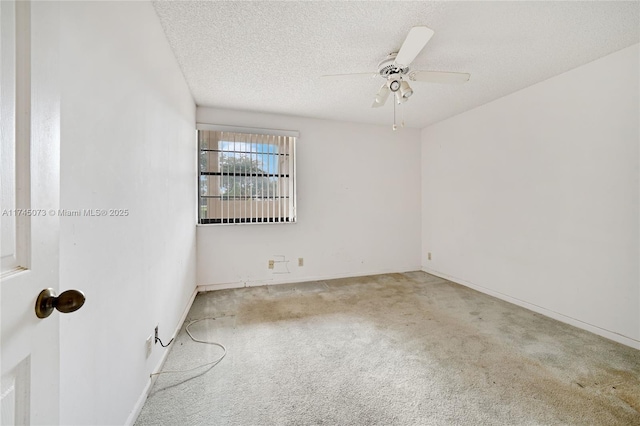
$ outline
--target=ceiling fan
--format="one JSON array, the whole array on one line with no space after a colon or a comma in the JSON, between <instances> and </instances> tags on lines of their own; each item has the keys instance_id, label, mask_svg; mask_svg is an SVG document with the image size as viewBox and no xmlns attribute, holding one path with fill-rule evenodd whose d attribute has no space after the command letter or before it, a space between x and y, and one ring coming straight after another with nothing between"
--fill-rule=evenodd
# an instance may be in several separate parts
<instances>
[{"instance_id":1,"label":"ceiling fan","mask_svg":"<svg viewBox=\"0 0 640 426\"><path fill-rule=\"evenodd\" d=\"M425 26L416 26L411 29L398 52L393 52L378 64L378 72L372 72L349 74L328 75L323 77L341 77L362 76L373 77L380 76L386 80L376 95L372 107L382 107L386 102L390 93L394 93L398 104L405 103L414 92L407 80L424 82L439 83L462 84L470 79L469 73L411 70L410 65L434 34L433 30Z\"/></svg>"}]
</instances>

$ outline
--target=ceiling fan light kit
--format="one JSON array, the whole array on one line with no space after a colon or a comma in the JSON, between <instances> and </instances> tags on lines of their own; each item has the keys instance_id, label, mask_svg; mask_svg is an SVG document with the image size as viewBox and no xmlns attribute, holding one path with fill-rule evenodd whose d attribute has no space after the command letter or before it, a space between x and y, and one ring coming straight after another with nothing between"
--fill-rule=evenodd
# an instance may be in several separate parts
<instances>
[{"instance_id":1,"label":"ceiling fan light kit","mask_svg":"<svg viewBox=\"0 0 640 426\"><path fill-rule=\"evenodd\" d=\"M407 81L402 81L399 89L401 97L405 100L406 100L413 94L413 90L412 89L409 85Z\"/></svg>"},{"instance_id":2,"label":"ceiling fan light kit","mask_svg":"<svg viewBox=\"0 0 640 426\"><path fill-rule=\"evenodd\" d=\"M400 83L400 79L396 79L390 76L388 86L389 84L389 89L393 92L397 92L400 88L401 84Z\"/></svg>"},{"instance_id":3,"label":"ceiling fan light kit","mask_svg":"<svg viewBox=\"0 0 640 426\"><path fill-rule=\"evenodd\" d=\"M378 71L365 73L349 74L344 75L364 76L379 75L386 80L376 95L372 107L374 108L383 106L392 91L395 95L396 104L405 103L413 95L413 90L404 78L412 81L448 84L462 84L469 80L471 74L465 73L433 71L411 70L410 65L434 34L433 30L425 26L416 26L411 29L398 52L391 53L378 64ZM395 102L394 104L394 119L393 130L398 129L395 120Z\"/></svg>"}]
</instances>

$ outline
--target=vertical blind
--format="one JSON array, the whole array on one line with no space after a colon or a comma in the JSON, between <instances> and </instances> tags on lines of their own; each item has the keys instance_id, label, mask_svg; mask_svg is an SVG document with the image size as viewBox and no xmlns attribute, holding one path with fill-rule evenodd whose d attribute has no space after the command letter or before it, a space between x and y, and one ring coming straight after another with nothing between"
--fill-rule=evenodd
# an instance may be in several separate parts
<instances>
[{"instance_id":1,"label":"vertical blind","mask_svg":"<svg viewBox=\"0 0 640 426\"><path fill-rule=\"evenodd\" d=\"M205 224L270 223L291 223L296 221L295 194L295 150L296 136L285 134L252 133L247 131L226 131L224 126L207 126L203 129L199 127L198 133L199 151L199 223Z\"/></svg>"}]
</instances>

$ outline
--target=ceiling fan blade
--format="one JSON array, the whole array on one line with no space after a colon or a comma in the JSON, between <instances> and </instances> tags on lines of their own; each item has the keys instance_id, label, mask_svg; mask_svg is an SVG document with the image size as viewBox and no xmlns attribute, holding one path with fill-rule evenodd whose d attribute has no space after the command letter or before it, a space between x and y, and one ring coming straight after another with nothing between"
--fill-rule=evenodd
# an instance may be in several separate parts
<instances>
[{"instance_id":1,"label":"ceiling fan blade","mask_svg":"<svg viewBox=\"0 0 640 426\"><path fill-rule=\"evenodd\" d=\"M419 81L435 83L461 84L467 82L470 78L470 74L466 73L449 72L427 71L411 71L408 75L410 81Z\"/></svg>"},{"instance_id":2,"label":"ceiling fan blade","mask_svg":"<svg viewBox=\"0 0 640 426\"><path fill-rule=\"evenodd\" d=\"M325 78L346 78L357 77L355 78L369 77L374 78L379 76L378 72L370 71L372 72L358 73L341 74L323 75L320 77Z\"/></svg>"},{"instance_id":3,"label":"ceiling fan blade","mask_svg":"<svg viewBox=\"0 0 640 426\"><path fill-rule=\"evenodd\" d=\"M390 92L390 90L387 85L388 84L383 84L379 91L376 95L374 102L372 105L372 108L380 107L384 105L389 96Z\"/></svg>"},{"instance_id":4,"label":"ceiling fan blade","mask_svg":"<svg viewBox=\"0 0 640 426\"><path fill-rule=\"evenodd\" d=\"M418 26L411 28L395 59L396 65L402 68L410 65L411 63L424 47L433 35L434 31L427 27L423 26Z\"/></svg>"}]
</instances>

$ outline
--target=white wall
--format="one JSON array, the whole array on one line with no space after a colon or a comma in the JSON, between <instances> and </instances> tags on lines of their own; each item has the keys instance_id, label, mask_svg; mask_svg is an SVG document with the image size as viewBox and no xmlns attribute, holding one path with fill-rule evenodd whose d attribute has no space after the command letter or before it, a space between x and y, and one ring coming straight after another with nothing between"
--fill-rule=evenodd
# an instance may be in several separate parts
<instances>
[{"instance_id":1,"label":"white wall","mask_svg":"<svg viewBox=\"0 0 640 426\"><path fill-rule=\"evenodd\" d=\"M62 125L61 134L61 208L66 209L129 209L128 217L61 217L61 289L76 288L85 291L86 305L76 313L61 316L61 424L125 424L149 382L149 374L156 368L165 350L156 345L150 358L146 359L145 340L159 323L160 337L167 341L177 326L195 288L195 219L196 191L195 105L151 4L147 2L63 2L61 6Z\"/></svg>"},{"instance_id":2,"label":"white wall","mask_svg":"<svg viewBox=\"0 0 640 426\"><path fill-rule=\"evenodd\" d=\"M391 129L392 114L390 110L389 122L376 126L274 115L203 108L197 109L197 122L301 131L297 146L297 223L265 225L217 225L199 226L197 230L197 284L216 288L289 282L420 269L420 130L407 128L394 133ZM277 274L278 269L268 270L268 261L275 255L284 255L289 261L289 274ZM299 257L304 258L304 267L297 267Z\"/></svg>"},{"instance_id":3,"label":"white wall","mask_svg":"<svg viewBox=\"0 0 640 426\"><path fill-rule=\"evenodd\" d=\"M639 130L638 44L422 130L422 269L444 276L640 349L639 210ZM427 260L427 252L432 252L432 261Z\"/></svg>"}]
</instances>

